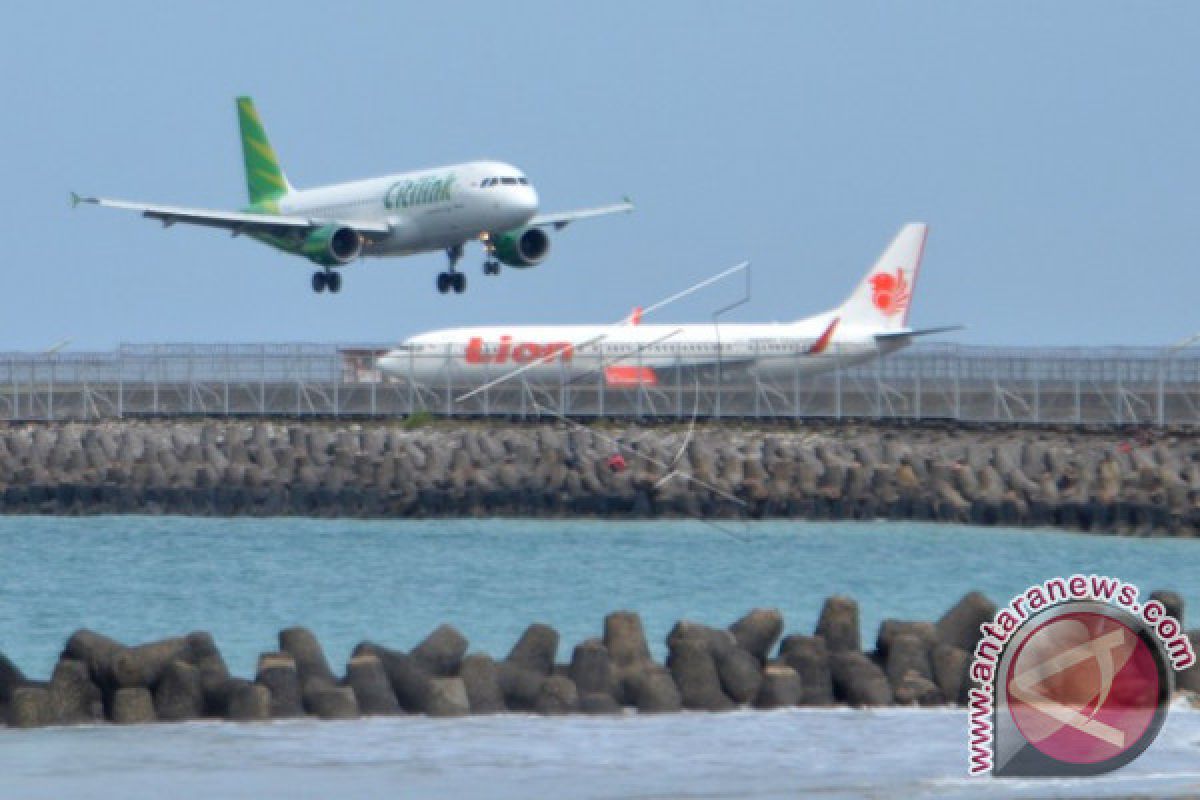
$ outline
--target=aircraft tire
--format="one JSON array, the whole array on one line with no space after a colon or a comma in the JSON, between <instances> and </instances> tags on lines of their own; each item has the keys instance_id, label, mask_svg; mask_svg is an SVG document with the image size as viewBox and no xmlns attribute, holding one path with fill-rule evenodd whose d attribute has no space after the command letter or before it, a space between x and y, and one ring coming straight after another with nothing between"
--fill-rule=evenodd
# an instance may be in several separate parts
<instances>
[{"instance_id":1,"label":"aircraft tire","mask_svg":"<svg viewBox=\"0 0 1200 800\"><path fill-rule=\"evenodd\" d=\"M324 291L327 285L325 272L314 272L312 278L312 287L313 291L319 293Z\"/></svg>"},{"instance_id":2,"label":"aircraft tire","mask_svg":"<svg viewBox=\"0 0 1200 800\"><path fill-rule=\"evenodd\" d=\"M342 277L339 273L331 272L326 275L326 281L328 289L331 293L336 293L340 291L342 284Z\"/></svg>"},{"instance_id":3,"label":"aircraft tire","mask_svg":"<svg viewBox=\"0 0 1200 800\"><path fill-rule=\"evenodd\" d=\"M466 274L458 272L452 275L452 286L456 294L462 294L466 289Z\"/></svg>"},{"instance_id":4,"label":"aircraft tire","mask_svg":"<svg viewBox=\"0 0 1200 800\"><path fill-rule=\"evenodd\" d=\"M437 289L439 293L445 294L450 290L451 277L449 273L443 272L438 274L436 283Z\"/></svg>"}]
</instances>

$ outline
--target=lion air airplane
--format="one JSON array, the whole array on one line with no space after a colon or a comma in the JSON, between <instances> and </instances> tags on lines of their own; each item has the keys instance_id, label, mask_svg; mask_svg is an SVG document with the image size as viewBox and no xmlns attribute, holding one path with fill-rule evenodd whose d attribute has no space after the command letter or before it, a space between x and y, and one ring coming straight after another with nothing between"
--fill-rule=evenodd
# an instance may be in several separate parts
<instances>
[{"instance_id":1,"label":"lion air airplane","mask_svg":"<svg viewBox=\"0 0 1200 800\"><path fill-rule=\"evenodd\" d=\"M868 361L909 345L914 337L953 330L960 326L913 330L908 325L909 309L927 234L927 225L913 222L902 229L846 301L837 308L791 323L650 325L641 323L639 310L616 325L520 326L463 328L436 331L411 337L376 362L386 374L429 385L490 386L519 375L522 379L555 381L600 374L608 386L656 386L663 371L681 368L744 367L760 375L789 377L797 371L813 373Z\"/></svg>"},{"instance_id":2,"label":"lion air airplane","mask_svg":"<svg viewBox=\"0 0 1200 800\"><path fill-rule=\"evenodd\" d=\"M484 275L499 275L501 264L521 268L537 266L549 253L549 237L544 228L560 229L577 220L633 210L631 202L558 213L538 214L538 195L527 177L516 167L497 161L478 161L304 190L293 189L284 174L250 97L239 97L237 103L249 204L239 212L145 204L72 194L72 204L86 203L139 212L168 226L178 222L225 229L236 235L244 234L290 254L301 255L323 268L312 275L313 291L340 291L341 273L334 271L364 256L402 256L444 249L450 266L436 278L439 293L466 291L466 276L455 269L467 242L480 240L486 252Z\"/></svg>"}]
</instances>

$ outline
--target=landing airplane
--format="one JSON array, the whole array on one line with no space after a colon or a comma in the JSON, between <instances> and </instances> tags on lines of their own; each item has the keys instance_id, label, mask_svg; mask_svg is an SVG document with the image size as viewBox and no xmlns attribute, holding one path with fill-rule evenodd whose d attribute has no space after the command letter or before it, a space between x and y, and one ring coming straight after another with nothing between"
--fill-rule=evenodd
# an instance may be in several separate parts
<instances>
[{"instance_id":1,"label":"landing airplane","mask_svg":"<svg viewBox=\"0 0 1200 800\"><path fill-rule=\"evenodd\" d=\"M961 326L914 330L908 327L909 310L927 235L925 223L906 224L846 301L839 307L795 322L779 324L687 324L683 325L641 324L639 311L616 325L476 327L440 330L411 337L379 359L377 364L384 373L422 384L487 387L515 377L535 381L577 380L593 374L613 387L656 386L665 370L714 367L748 369L762 376L790 377L796 371L809 374L865 362L894 352L912 343L913 337L956 330Z\"/></svg>"},{"instance_id":2,"label":"landing airplane","mask_svg":"<svg viewBox=\"0 0 1200 800\"><path fill-rule=\"evenodd\" d=\"M236 102L250 205L237 212L137 203L99 197L82 197L72 192L72 205L83 203L135 211L169 226L177 222L227 229L235 236L244 234L288 253L304 256L324 269L312 274L312 290L338 292L343 281L337 270L364 256L402 256L444 249L449 259L448 270L437 275L437 291L461 293L466 289L466 276L456 269L468 242L479 240L485 248L484 275L499 275L501 264L521 268L537 266L548 256L550 243L546 228L559 230L574 221L633 210L630 201L560 213L538 214L538 195L527 177L515 167L498 161L477 161L303 190L293 188L285 176L250 97L238 97Z\"/></svg>"}]
</instances>

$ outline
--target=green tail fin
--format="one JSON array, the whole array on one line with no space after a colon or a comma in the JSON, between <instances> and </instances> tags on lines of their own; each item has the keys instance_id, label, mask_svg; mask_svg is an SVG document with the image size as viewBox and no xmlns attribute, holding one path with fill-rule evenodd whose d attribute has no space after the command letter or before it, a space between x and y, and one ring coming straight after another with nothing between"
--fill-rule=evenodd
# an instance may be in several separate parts
<instances>
[{"instance_id":1,"label":"green tail fin","mask_svg":"<svg viewBox=\"0 0 1200 800\"><path fill-rule=\"evenodd\" d=\"M243 96L236 98L249 201L253 204L273 201L292 190L280 166L251 98Z\"/></svg>"}]
</instances>

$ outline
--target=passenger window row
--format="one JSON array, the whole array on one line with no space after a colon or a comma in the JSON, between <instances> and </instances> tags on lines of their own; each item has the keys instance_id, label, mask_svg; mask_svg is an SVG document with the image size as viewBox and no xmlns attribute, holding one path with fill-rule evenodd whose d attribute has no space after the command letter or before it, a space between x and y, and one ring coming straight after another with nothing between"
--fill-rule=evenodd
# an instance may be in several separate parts
<instances>
[{"instance_id":1,"label":"passenger window row","mask_svg":"<svg viewBox=\"0 0 1200 800\"><path fill-rule=\"evenodd\" d=\"M483 180L480 185L481 188L487 188L498 185L530 185L526 177L516 177L506 176L504 177L492 177Z\"/></svg>"}]
</instances>

